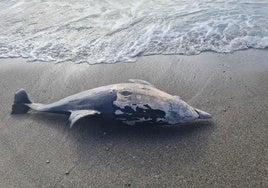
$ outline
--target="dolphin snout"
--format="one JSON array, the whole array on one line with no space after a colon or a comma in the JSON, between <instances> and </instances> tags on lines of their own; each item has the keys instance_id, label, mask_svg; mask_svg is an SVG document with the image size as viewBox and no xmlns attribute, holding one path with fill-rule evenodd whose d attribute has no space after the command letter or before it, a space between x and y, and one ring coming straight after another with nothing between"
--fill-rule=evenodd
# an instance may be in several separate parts
<instances>
[{"instance_id":1,"label":"dolphin snout","mask_svg":"<svg viewBox=\"0 0 268 188\"><path fill-rule=\"evenodd\" d=\"M212 115L208 113L198 109L196 109L194 110L198 113L199 117L197 118L202 119L208 119L212 118Z\"/></svg>"}]
</instances>

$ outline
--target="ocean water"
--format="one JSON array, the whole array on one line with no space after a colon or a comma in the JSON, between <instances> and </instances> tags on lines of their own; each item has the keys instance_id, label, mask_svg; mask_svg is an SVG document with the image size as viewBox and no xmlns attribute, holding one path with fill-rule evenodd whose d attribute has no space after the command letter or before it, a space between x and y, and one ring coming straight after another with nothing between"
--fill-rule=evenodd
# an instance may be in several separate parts
<instances>
[{"instance_id":1,"label":"ocean water","mask_svg":"<svg viewBox=\"0 0 268 188\"><path fill-rule=\"evenodd\" d=\"M0 0L0 58L17 57L22 57L32 61L42 61L86 63L90 64L124 62L135 61L136 57L144 55L165 54L181 54L192 55L207 51L212 51L220 53L227 53L242 49L255 48L259 49L268 48L268 0L139 0L98 0L90 0L86 1L78 0Z\"/></svg>"}]
</instances>

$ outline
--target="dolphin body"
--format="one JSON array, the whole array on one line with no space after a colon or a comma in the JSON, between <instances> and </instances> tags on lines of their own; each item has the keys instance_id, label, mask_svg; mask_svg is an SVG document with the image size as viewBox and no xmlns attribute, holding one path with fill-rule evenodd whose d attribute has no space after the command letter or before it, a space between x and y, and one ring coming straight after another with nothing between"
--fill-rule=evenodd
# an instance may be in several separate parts
<instances>
[{"instance_id":1,"label":"dolphin body","mask_svg":"<svg viewBox=\"0 0 268 188\"><path fill-rule=\"evenodd\" d=\"M82 92L76 94L62 99L56 102L48 104L32 103L29 99L25 90L21 89L16 92L11 114L20 114L27 113L29 109L32 109L40 112L61 113L70 115L69 118L70 128L81 118L88 116L99 115L116 119L121 121L126 124L131 125L139 123L143 123L164 124L169 125L183 123L197 119L207 119L212 118L210 114L190 106L177 96L173 96L156 88L151 84L142 80L131 79L129 83L115 84L96 88Z\"/></svg>"}]
</instances>

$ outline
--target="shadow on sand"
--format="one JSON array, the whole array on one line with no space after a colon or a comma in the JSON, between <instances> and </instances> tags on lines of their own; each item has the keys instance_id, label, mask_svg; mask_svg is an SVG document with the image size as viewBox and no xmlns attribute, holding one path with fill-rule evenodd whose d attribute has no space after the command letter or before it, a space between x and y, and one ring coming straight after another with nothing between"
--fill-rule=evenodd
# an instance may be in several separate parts
<instances>
[{"instance_id":1,"label":"shadow on sand","mask_svg":"<svg viewBox=\"0 0 268 188\"><path fill-rule=\"evenodd\" d=\"M137 161L133 163L133 158L138 158L143 161L149 161L152 166L157 165L162 163L161 160L167 162L176 164L179 161L183 161L184 164L191 163L205 157L204 153L207 153L207 142L215 126L212 121L196 121L180 125L165 126L151 125L128 126L118 122L105 119L101 119L97 117L85 118L78 121L71 130L68 126L68 117L63 115L35 113L31 113L23 116L25 118L30 119L40 125L48 126L56 131L59 136L67 136L66 144L70 146L75 154L80 167L78 168L90 168L94 165L105 165L108 163L118 166L131 166L136 168L141 164ZM21 116L17 118L23 118Z\"/></svg>"},{"instance_id":2,"label":"shadow on sand","mask_svg":"<svg viewBox=\"0 0 268 188\"><path fill-rule=\"evenodd\" d=\"M120 122L110 119L104 119L100 117L91 117L83 118L77 122L75 124L73 128L69 128L68 121L68 116L64 115L53 114L45 113L32 113L30 114L20 115L15 118L22 118L31 119L39 123L45 124L50 127L52 126L60 130L65 129L63 130L69 129L69 132L73 132L75 134L88 135L86 136L111 137L109 136L121 138L128 137L126 138L133 137L139 138L145 137L147 138L151 136L161 138L172 137L183 137L192 134L200 132L210 132L215 126L212 120L199 120L187 123L174 125L164 125L142 124L132 126L124 124Z\"/></svg>"}]
</instances>

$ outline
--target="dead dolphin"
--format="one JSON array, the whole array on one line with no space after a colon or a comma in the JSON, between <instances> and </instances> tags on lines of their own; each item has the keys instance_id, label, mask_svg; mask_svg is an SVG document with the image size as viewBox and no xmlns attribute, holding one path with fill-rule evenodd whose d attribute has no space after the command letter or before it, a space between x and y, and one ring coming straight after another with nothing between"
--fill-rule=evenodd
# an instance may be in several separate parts
<instances>
[{"instance_id":1,"label":"dead dolphin","mask_svg":"<svg viewBox=\"0 0 268 188\"><path fill-rule=\"evenodd\" d=\"M104 86L85 91L65 98L53 103L49 104L32 103L29 99L24 89L17 91L15 95L14 103L12 107L12 114L20 114L27 113L29 109L32 109L40 112L61 113L70 115L69 120L71 128L77 120L86 116L90 116L99 114L105 117L111 117L130 125L133 125L140 122L159 124L175 124L182 123L198 119L206 119L211 118L211 115L198 109L192 107L182 100L177 96L173 96L158 89L146 81L130 79L131 83L126 83Z\"/></svg>"}]
</instances>

